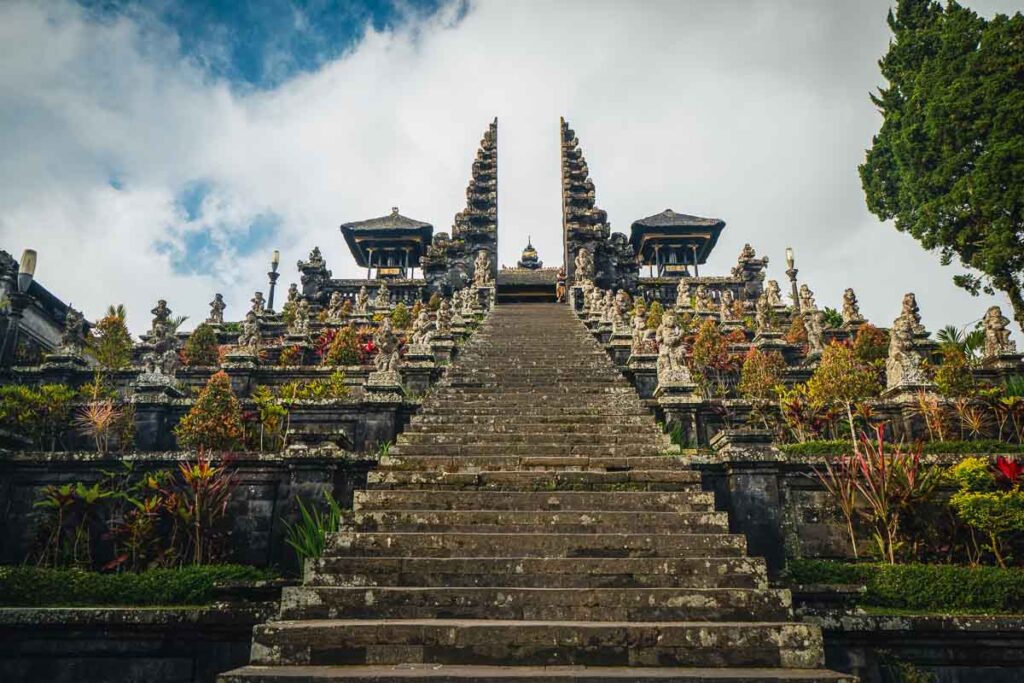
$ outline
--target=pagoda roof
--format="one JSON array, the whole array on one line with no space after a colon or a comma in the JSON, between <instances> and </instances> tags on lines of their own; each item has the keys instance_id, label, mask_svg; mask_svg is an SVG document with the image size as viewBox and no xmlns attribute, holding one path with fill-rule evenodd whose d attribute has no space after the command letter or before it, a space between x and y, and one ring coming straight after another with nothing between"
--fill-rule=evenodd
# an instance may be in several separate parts
<instances>
[{"instance_id":1,"label":"pagoda roof","mask_svg":"<svg viewBox=\"0 0 1024 683\"><path fill-rule=\"evenodd\" d=\"M707 218L677 213L669 208L660 213L634 221L632 225L647 228L686 227L703 228L724 227L726 222L716 218Z\"/></svg>"},{"instance_id":2,"label":"pagoda roof","mask_svg":"<svg viewBox=\"0 0 1024 683\"><path fill-rule=\"evenodd\" d=\"M340 229L349 248L358 264L365 267L367 260L366 248L374 249L405 246L409 246L412 250L411 257L416 264L432 238L433 226L429 223L404 216L399 213L398 207L393 207L390 214L375 218L341 224Z\"/></svg>"}]
</instances>

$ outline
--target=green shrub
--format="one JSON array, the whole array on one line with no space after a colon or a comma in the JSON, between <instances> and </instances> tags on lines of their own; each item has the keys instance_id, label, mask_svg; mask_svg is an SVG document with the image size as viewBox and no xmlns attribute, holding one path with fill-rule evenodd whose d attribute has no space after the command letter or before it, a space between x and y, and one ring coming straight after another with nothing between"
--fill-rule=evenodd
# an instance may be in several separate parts
<instances>
[{"instance_id":1,"label":"green shrub","mask_svg":"<svg viewBox=\"0 0 1024 683\"><path fill-rule=\"evenodd\" d=\"M391 312L391 320L392 324L395 329L406 329L410 327L412 320L410 312L407 306L400 301Z\"/></svg>"},{"instance_id":2,"label":"green shrub","mask_svg":"<svg viewBox=\"0 0 1024 683\"><path fill-rule=\"evenodd\" d=\"M949 565L850 563L807 559L790 561L785 573L787 580L795 584L864 584L867 590L861 601L866 606L945 612L954 611L981 611L1008 612L1024 610L1024 570L993 567L972 567Z\"/></svg>"},{"instance_id":3,"label":"green shrub","mask_svg":"<svg viewBox=\"0 0 1024 683\"><path fill-rule=\"evenodd\" d=\"M0 605L7 606L164 605L203 605L213 601L215 584L225 582L270 580L276 577L272 570L240 565L207 565L203 566L188 566L177 569L155 569L137 573L100 573L69 569L49 569L24 566L0 566Z\"/></svg>"},{"instance_id":4,"label":"green shrub","mask_svg":"<svg viewBox=\"0 0 1024 683\"><path fill-rule=\"evenodd\" d=\"M231 388L229 376L222 371L213 375L200 393L192 407L176 427L174 431L179 443L182 447L225 451L237 448L242 442L244 435L240 405Z\"/></svg>"},{"instance_id":5,"label":"green shrub","mask_svg":"<svg viewBox=\"0 0 1024 683\"><path fill-rule=\"evenodd\" d=\"M116 370L129 366L131 362L133 343L125 321L125 312L123 306L115 307L111 306L106 316L99 320L94 327L89 342L89 349L102 368L106 370Z\"/></svg>"},{"instance_id":6,"label":"green shrub","mask_svg":"<svg viewBox=\"0 0 1024 683\"><path fill-rule=\"evenodd\" d=\"M330 365L356 365L360 363L359 340L358 332L354 325L349 324L339 329L333 337L323 358L323 364Z\"/></svg>"},{"instance_id":7,"label":"green shrub","mask_svg":"<svg viewBox=\"0 0 1024 683\"><path fill-rule=\"evenodd\" d=\"M300 518L294 525L283 520L286 531L286 543L292 547L301 563L308 559L321 557L327 545L328 535L338 531L342 518L342 508L329 491L324 491L325 506L306 505L300 497L296 497Z\"/></svg>"},{"instance_id":8,"label":"green shrub","mask_svg":"<svg viewBox=\"0 0 1024 683\"><path fill-rule=\"evenodd\" d=\"M930 441L922 444L922 454L960 454L965 455L1003 453L1017 453L1024 452L1024 445L1018 444L1010 444L1002 441L991 439L971 441ZM838 455L849 454L852 449L850 441L844 440L816 440L799 443L779 444L778 449L785 453L806 456L819 455Z\"/></svg>"},{"instance_id":9,"label":"green shrub","mask_svg":"<svg viewBox=\"0 0 1024 683\"><path fill-rule=\"evenodd\" d=\"M190 367L202 367L217 366L219 362L219 347L217 335L212 326L204 323L199 325L186 340L183 351L183 362Z\"/></svg>"},{"instance_id":10,"label":"green shrub","mask_svg":"<svg viewBox=\"0 0 1024 683\"><path fill-rule=\"evenodd\" d=\"M0 386L0 427L30 439L36 448L54 450L71 425L73 403L77 398L77 393L68 386L61 384L47 384L37 387L30 387L22 385L10 385Z\"/></svg>"}]
</instances>

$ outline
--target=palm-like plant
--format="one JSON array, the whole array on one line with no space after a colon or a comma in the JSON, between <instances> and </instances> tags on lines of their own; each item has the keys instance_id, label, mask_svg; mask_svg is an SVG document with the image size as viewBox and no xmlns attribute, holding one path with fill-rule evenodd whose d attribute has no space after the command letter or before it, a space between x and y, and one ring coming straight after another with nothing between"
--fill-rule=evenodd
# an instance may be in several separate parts
<instances>
[{"instance_id":1,"label":"palm-like plant","mask_svg":"<svg viewBox=\"0 0 1024 683\"><path fill-rule=\"evenodd\" d=\"M953 325L946 325L937 332L936 337L940 344L954 346L960 349L970 361L975 362L980 356L985 341L984 330L976 328L969 331L965 328L959 328Z\"/></svg>"},{"instance_id":2,"label":"palm-like plant","mask_svg":"<svg viewBox=\"0 0 1024 683\"><path fill-rule=\"evenodd\" d=\"M106 315L110 317L116 318L122 321L126 320L126 307L122 304L110 305L109 304Z\"/></svg>"}]
</instances>

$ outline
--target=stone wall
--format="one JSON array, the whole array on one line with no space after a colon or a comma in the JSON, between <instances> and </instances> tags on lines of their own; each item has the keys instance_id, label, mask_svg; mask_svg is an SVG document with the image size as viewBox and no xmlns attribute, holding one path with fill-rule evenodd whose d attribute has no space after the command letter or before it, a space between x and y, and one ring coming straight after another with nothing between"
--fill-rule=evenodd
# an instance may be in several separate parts
<instances>
[{"instance_id":1,"label":"stone wall","mask_svg":"<svg viewBox=\"0 0 1024 683\"><path fill-rule=\"evenodd\" d=\"M229 540L230 561L259 566L276 566L286 570L297 570L294 552L286 545L283 520L294 521L297 517L297 496L306 501L323 501L323 491L330 491L344 507L351 507L354 491L364 487L372 461L343 453L310 451L305 453L285 454L241 453L230 457L230 465L236 472L238 484L232 495L226 517L230 521ZM101 457L94 453L0 453L0 564L17 564L29 558L37 533L39 512L34 506L45 486L75 481L94 482L102 477L104 471L118 471L130 464L136 472L176 469L179 462L192 458L194 454L179 452L146 453Z\"/></svg>"}]
</instances>

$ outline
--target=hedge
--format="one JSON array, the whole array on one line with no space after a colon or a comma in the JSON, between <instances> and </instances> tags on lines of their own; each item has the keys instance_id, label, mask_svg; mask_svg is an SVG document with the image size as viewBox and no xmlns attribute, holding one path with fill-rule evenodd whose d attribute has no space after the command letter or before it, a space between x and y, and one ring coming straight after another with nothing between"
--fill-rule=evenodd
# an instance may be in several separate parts
<instances>
[{"instance_id":1,"label":"hedge","mask_svg":"<svg viewBox=\"0 0 1024 683\"><path fill-rule=\"evenodd\" d=\"M215 584L225 582L270 580L277 575L271 570L239 565L205 565L170 569L154 569L138 573L101 573L70 569L49 569L26 566L0 566L0 606L100 606L199 605L212 603Z\"/></svg>"},{"instance_id":2,"label":"hedge","mask_svg":"<svg viewBox=\"0 0 1024 683\"><path fill-rule=\"evenodd\" d=\"M1024 611L1024 570L935 564L912 564L892 565L877 563L855 563L807 559L789 561L784 577L793 584L862 584L866 586L866 592L859 601L867 606L943 612L956 611L980 611L1013 612Z\"/></svg>"}]
</instances>

